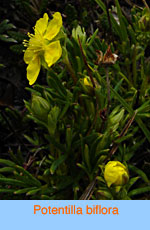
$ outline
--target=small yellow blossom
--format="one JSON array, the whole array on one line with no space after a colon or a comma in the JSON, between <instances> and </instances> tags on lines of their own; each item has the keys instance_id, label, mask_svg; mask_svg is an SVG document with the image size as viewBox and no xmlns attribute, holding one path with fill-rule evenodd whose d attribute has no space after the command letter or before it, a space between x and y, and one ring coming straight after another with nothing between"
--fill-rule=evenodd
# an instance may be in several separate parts
<instances>
[{"instance_id":1,"label":"small yellow blossom","mask_svg":"<svg viewBox=\"0 0 150 230\"><path fill-rule=\"evenodd\" d=\"M109 188L112 185L119 186L123 185L127 183L129 179L129 174L127 169L125 165L124 165L118 161L110 161L106 164L104 172L104 177L106 182Z\"/></svg>"},{"instance_id":2,"label":"small yellow blossom","mask_svg":"<svg viewBox=\"0 0 150 230\"><path fill-rule=\"evenodd\" d=\"M91 84L90 78L86 77L84 77L83 81L85 86L88 86L93 87L92 82Z\"/></svg>"},{"instance_id":3,"label":"small yellow blossom","mask_svg":"<svg viewBox=\"0 0 150 230\"><path fill-rule=\"evenodd\" d=\"M24 41L24 45L28 47L27 48L24 54L24 60L27 65L28 63L27 70L27 79L29 80L29 84L32 85L36 80L38 76L40 71L41 65L45 63L49 67L51 66L61 57L62 53L62 49L60 43L60 42L56 37L58 34L62 26L62 18L60 12L55 12L57 13L53 14L53 19L49 21L49 18L46 12L43 17L44 18L40 18L37 22L34 28L34 34L32 34L28 33L29 39L30 37L29 41Z\"/></svg>"}]
</instances>

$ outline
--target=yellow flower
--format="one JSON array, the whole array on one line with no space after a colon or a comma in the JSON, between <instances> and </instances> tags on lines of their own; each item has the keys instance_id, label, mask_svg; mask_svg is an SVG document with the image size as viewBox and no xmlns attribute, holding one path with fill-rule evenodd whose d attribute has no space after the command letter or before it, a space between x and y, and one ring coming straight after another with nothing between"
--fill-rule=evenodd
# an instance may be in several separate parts
<instances>
[{"instance_id":1,"label":"yellow flower","mask_svg":"<svg viewBox=\"0 0 150 230\"><path fill-rule=\"evenodd\" d=\"M93 87L92 83L91 82L89 77L84 77L83 81L85 86Z\"/></svg>"},{"instance_id":2,"label":"yellow flower","mask_svg":"<svg viewBox=\"0 0 150 230\"><path fill-rule=\"evenodd\" d=\"M50 22L47 13L44 14L43 18L41 18L37 21L35 26L34 29L34 34L27 33L30 38L29 41L24 41L24 45L28 47L27 48L24 54L24 60L27 65L28 63L27 72L27 79L29 80L29 84L32 85L36 80L38 76L40 71L41 65L45 63L49 67L51 66L61 57L62 53L62 49L60 43L60 42L56 37L58 34L62 26L62 18L60 12L55 12L57 13L53 14L53 18Z\"/></svg>"},{"instance_id":3,"label":"yellow flower","mask_svg":"<svg viewBox=\"0 0 150 230\"><path fill-rule=\"evenodd\" d=\"M112 185L120 186L126 184L128 182L129 178L128 170L127 169L123 164L118 161L110 161L106 164L104 172L104 177L106 182L109 188Z\"/></svg>"}]
</instances>

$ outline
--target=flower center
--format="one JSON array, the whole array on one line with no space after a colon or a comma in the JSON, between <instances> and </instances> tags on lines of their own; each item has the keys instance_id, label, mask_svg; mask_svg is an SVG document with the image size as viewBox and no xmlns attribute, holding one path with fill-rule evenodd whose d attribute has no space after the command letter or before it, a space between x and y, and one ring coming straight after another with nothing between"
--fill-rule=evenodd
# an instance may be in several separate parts
<instances>
[{"instance_id":1,"label":"flower center","mask_svg":"<svg viewBox=\"0 0 150 230\"><path fill-rule=\"evenodd\" d=\"M30 38L28 42L28 40L24 40L23 43L23 45L29 49L33 52L35 53L35 52L37 53L45 50L47 43L48 42L44 39L43 35L40 34L42 33L38 33L34 34L28 33L28 37Z\"/></svg>"}]
</instances>

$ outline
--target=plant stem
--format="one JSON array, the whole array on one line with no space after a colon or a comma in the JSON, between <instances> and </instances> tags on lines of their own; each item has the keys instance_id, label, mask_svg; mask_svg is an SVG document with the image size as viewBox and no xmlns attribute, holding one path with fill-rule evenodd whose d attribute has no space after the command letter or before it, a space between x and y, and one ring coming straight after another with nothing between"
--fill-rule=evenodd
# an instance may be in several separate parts
<instances>
[{"instance_id":1,"label":"plant stem","mask_svg":"<svg viewBox=\"0 0 150 230\"><path fill-rule=\"evenodd\" d=\"M106 8L108 21L110 30L111 37L112 36L113 38L112 27L109 11L108 4L107 0L105 0L105 4Z\"/></svg>"},{"instance_id":2,"label":"plant stem","mask_svg":"<svg viewBox=\"0 0 150 230\"><path fill-rule=\"evenodd\" d=\"M145 6L149 11L150 9L146 1L147 0L142 0Z\"/></svg>"},{"instance_id":3,"label":"plant stem","mask_svg":"<svg viewBox=\"0 0 150 230\"><path fill-rule=\"evenodd\" d=\"M121 132L118 138L116 139L119 139L124 136L125 136L125 135L132 124L135 118L137 112L136 110L132 117L125 126ZM112 154L113 156L117 150L119 146L119 144L114 144L114 145L111 150L109 155L105 160L104 162L106 163L109 158L111 158Z\"/></svg>"},{"instance_id":4,"label":"plant stem","mask_svg":"<svg viewBox=\"0 0 150 230\"><path fill-rule=\"evenodd\" d=\"M82 46L79 36L78 35L78 39L80 47L80 48L82 55L85 66L87 70L89 76L92 83L94 89L96 87L95 84L92 74L91 70L88 65L84 52Z\"/></svg>"},{"instance_id":5,"label":"plant stem","mask_svg":"<svg viewBox=\"0 0 150 230\"><path fill-rule=\"evenodd\" d=\"M94 127L95 123L96 123L99 111L98 98L95 91L96 86L94 81L91 69L90 69L86 59L85 55L83 51L82 45L79 37L78 36L79 46L80 44L80 49L82 54L83 60L89 76L93 86L96 99L96 109L95 116L90 128L87 133L87 135L89 135Z\"/></svg>"},{"instance_id":6,"label":"plant stem","mask_svg":"<svg viewBox=\"0 0 150 230\"><path fill-rule=\"evenodd\" d=\"M108 99L107 110L107 116L108 116L111 103L110 90L110 85L109 74L109 70L107 66L106 68L106 74L107 88L107 95Z\"/></svg>"},{"instance_id":7,"label":"plant stem","mask_svg":"<svg viewBox=\"0 0 150 230\"><path fill-rule=\"evenodd\" d=\"M65 63L69 73L70 73L71 76L75 85L76 85L77 81L77 78L72 67L70 62L67 56L65 60L64 59L64 63Z\"/></svg>"},{"instance_id":8,"label":"plant stem","mask_svg":"<svg viewBox=\"0 0 150 230\"><path fill-rule=\"evenodd\" d=\"M133 80L134 86L136 89L137 79L137 65L136 61L137 51L136 44L134 47L132 60L133 62L132 68L133 74Z\"/></svg>"}]
</instances>

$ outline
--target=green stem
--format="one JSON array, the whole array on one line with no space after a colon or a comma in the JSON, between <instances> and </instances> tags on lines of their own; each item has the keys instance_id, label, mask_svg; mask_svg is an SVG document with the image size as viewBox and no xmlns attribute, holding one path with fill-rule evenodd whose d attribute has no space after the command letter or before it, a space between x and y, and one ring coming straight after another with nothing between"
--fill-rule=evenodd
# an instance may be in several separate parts
<instances>
[{"instance_id":1,"label":"green stem","mask_svg":"<svg viewBox=\"0 0 150 230\"><path fill-rule=\"evenodd\" d=\"M67 56L64 61L64 62L66 65L67 69L71 76L75 85L76 85L77 81L77 78L72 67L70 62Z\"/></svg>"},{"instance_id":2,"label":"green stem","mask_svg":"<svg viewBox=\"0 0 150 230\"><path fill-rule=\"evenodd\" d=\"M132 68L133 74L133 78L134 86L136 89L137 79L137 65L136 60L137 52L136 45L134 46L133 55L133 60L132 58L133 62Z\"/></svg>"},{"instance_id":3,"label":"green stem","mask_svg":"<svg viewBox=\"0 0 150 230\"><path fill-rule=\"evenodd\" d=\"M142 0L146 8L150 11L150 9L146 1L147 0Z\"/></svg>"},{"instance_id":4,"label":"green stem","mask_svg":"<svg viewBox=\"0 0 150 230\"><path fill-rule=\"evenodd\" d=\"M106 67L106 74L107 88L107 95L108 99L107 110L107 116L109 113L109 111L111 103L110 90L110 86L109 73L108 67Z\"/></svg>"}]
</instances>

